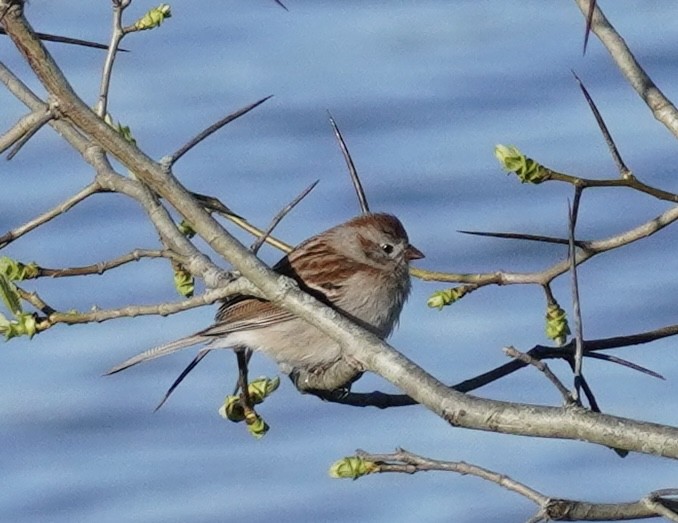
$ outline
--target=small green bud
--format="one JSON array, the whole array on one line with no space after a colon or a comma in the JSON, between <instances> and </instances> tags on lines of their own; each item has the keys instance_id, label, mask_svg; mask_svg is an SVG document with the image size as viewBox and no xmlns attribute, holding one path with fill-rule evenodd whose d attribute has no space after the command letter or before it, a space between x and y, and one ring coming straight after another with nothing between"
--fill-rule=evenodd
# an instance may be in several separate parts
<instances>
[{"instance_id":1,"label":"small green bud","mask_svg":"<svg viewBox=\"0 0 678 523\"><path fill-rule=\"evenodd\" d=\"M174 271L174 276L173 278L175 287L179 294L186 297L192 297L195 289L194 279L191 273L189 273L182 265L176 265L173 267Z\"/></svg>"},{"instance_id":2,"label":"small green bud","mask_svg":"<svg viewBox=\"0 0 678 523\"><path fill-rule=\"evenodd\" d=\"M556 302L548 304L546 318L546 334L548 338L554 340L557 345L561 346L565 344L570 331L567 319L566 313Z\"/></svg>"},{"instance_id":3,"label":"small green bud","mask_svg":"<svg viewBox=\"0 0 678 523\"><path fill-rule=\"evenodd\" d=\"M31 313L23 313L23 312L16 315L16 320L8 321L5 316L0 314L0 332L4 335L6 340L16 337L23 336L28 336L30 340L37 332L37 323L35 315Z\"/></svg>"},{"instance_id":4,"label":"small green bud","mask_svg":"<svg viewBox=\"0 0 678 523\"><path fill-rule=\"evenodd\" d=\"M251 401L255 404L259 404L263 402L265 398L275 391L279 387L280 381L279 376L272 379L265 377L261 377L249 383L248 390Z\"/></svg>"},{"instance_id":5,"label":"small green bud","mask_svg":"<svg viewBox=\"0 0 678 523\"><path fill-rule=\"evenodd\" d=\"M171 7L167 4L160 4L160 5L150 10L133 24L135 30L147 30L155 28L161 25L166 19L171 17Z\"/></svg>"},{"instance_id":6,"label":"small green bud","mask_svg":"<svg viewBox=\"0 0 678 523\"><path fill-rule=\"evenodd\" d=\"M0 257L0 273L4 274L10 281L21 281L27 279L35 278L39 272L39 267L34 262L27 265L5 256Z\"/></svg>"},{"instance_id":7,"label":"small green bud","mask_svg":"<svg viewBox=\"0 0 678 523\"><path fill-rule=\"evenodd\" d=\"M136 145L136 141L133 136L131 130L130 126L124 126L119 122L116 123L110 113L106 113L104 117L104 121L118 133L122 137L129 143Z\"/></svg>"},{"instance_id":8,"label":"small green bud","mask_svg":"<svg viewBox=\"0 0 678 523\"><path fill-rule=\"evenodd\" d=\"M548 176L548 172L544 167L534 160L524 155L515 146L495 145L495 155L502 166L507 172L516 174L522 183L529 183L538 184L546 180Z\"/></svg>"},{"instance_id":9,"label":"small green bud","mask_svg":"<svg viewBox=\"0 0 678 523\"><path fill-rule=\"evenodd\" d=\"M191 224L185 220L182 220L177 227L181 234L185 236L189 239L193 238L195 236L196 232L193 228Z\"/></svg>"},{"instance_id":10,"label":"small green bud","mask_svg":"<svg viewBox=\"0 0 678 523\"><path fill-rule=\"evenodd\" d=\"M446 306L450 305L462 298L466 295L477 289L477 285L470 284L437 291L432 294L427 301L427 306L431 308L436 308L441 311Z\"/></svg>"},{"instance_id":11,"label":"small green bud","mask_svg":"<svg viewBox=\"0 0 678 523\"><path fill-rule=\"evenodd\" d=\"M116 129L119 135L129 143L136 145L136 141L132 134L130 126L124 126L120 123L118 123Z\"/></svg>"},{"instance_id":12,"label":"small green bud","mask_svg":"<svg viewBox=\"0 0 678 523\"><path fill-rule=\"evenodd\" d=\"M31 313L22 313L17 317L18 327L18 332L22 335L27 335L31 339L37 332L37 323L35 314Z\"/></svg>"},{"instance_id":13,"label":"small green bud","mask_svg":"<svg viewBox=\"0 0 678 523\"><path fill-rule=\"evenodd\" d=\"M270 429L269 425L265 422L263 418L256 413L255 411L251 410L246 415L245 421L247 425L249 433L256 439L262 439Z\"/></svg>"},{"instance_id":14,"label":"small green bud","mask_svg":"<svg viewBox=\"0 0 678 523\"><path fill-rule=\"evenodd\" d=\"M349 456L335 462L329 469L329 474L332 478L345 479L349 478L355 480L362 476L379 471L379 466L373 462L364 460L364 459L358 456Z\"/></svg>"},{"instance_id":15,"label":"small green bud","mask_svg":"<svg viewBox=\"0 0 678 523\"><path fill-rule=\"evenodd\" d=\"M8 278L4 273L0 273L0 295L8 310L17 316L22 312L22 308L19 295L16 287Z\"/></svg>"},{"instance_id":16,"label":"small green bud","mask_svg":"<svg viewBox=\"0 0 678 523\"><path fill-rule=\"evenodd\" d=\"M221 417L230 421L237 423L245 420L245 413L239 398L238 396L227 396L223 404L218 411Z\"/></svg>"}]
</instances>

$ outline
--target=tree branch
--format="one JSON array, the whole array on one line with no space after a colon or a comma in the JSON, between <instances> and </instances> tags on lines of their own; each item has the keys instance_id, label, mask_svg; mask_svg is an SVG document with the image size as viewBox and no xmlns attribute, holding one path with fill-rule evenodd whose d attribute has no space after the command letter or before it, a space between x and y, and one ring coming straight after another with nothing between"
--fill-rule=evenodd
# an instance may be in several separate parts
<instances>
[{"instance_id":1,"label":"tree branch","mask_svg":"<svg viewBox=\"0 0 678 523\"><path fill-rule=\"evenodd\" d=\"M650 109L654 117L664 125L678 139L678 110L656 85L637 61L623 39L601 11L600 7L596 5L591 21L591 29L607 49L618 68ZM582 12L586 17L590 4L590 0L574 0Z\"/></svg>"}]
</instances>

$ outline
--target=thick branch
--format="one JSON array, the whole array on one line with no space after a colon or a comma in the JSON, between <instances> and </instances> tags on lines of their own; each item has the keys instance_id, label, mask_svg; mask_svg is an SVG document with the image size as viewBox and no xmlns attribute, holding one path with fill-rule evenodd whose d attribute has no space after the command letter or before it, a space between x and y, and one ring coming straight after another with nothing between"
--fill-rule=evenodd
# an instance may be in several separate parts
<instances>
[{"instance_id":1,"label":"thick branch","mask_svg":"<svg viewBox=\"0 0 678 523\"><path fill-rule=\"evenodd\" d=\"M623 39L596 5L592 20L591 28L606 48L624 76L648 106L656 119L666 126L674 136L678 137L678 110L656 85L637 61ZM582 13L586 16L591 0L575 0Z\"/></svg>"}]
</instances>

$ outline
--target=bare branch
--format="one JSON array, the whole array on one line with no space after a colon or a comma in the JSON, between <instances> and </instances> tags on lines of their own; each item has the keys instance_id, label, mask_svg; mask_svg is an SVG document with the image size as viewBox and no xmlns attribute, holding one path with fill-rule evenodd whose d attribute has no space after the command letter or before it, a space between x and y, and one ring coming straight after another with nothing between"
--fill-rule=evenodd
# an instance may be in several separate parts
<instances>
[{"instance_id":1,"label":"bare branch","mask_svg":"<svg viewBox=\"0 0 678 523\"><path fill-rule=\"evenodd\" d=\"M243 218L234 213L219 200L213 197L192 193L203 207L209 211L213 211L231 221L250 234L256 237L264 236L264 231L253 225ZM286 253L290 252L294 248L290 245L270 235L265 237L265 242Z\"/></svg>"},{"instance_id":2,"label":"bare branch","mask_svg":"<svg viewBox=\"0 0 678 523\"><path fill-rule=\"evenodd\" d=\"M221 288L206 291L202 294L180 302L172 303L164 303L152 305L134 305L113 309L94 309L88 312L59 312L50 306L35 293L28 292L19 288L20 296L41 311L48 310L52 311L45 317L38 319L38 331L43 331L57 324L65 324L69 325L108 321L114 319L153 315L167 316L195 308L210 305L231 295L246 292L255 296L260 294L252 285L243 278L239 278Z\"/></svg>"},{"instance_id":3,"label":"bare branch","mask_svg":"<svg viewBox=\"0 0 678 523\"><path fill-rule=\"evenodd\" d=\"M674 136L678 137L678 110L656 85L637 61L623 39L602 12L599 6L595 6L591 23L591 29L607 49L619 69L650 109L655 118L663 124ZM591 0L575 0L582 13L586 15L591 5Z\"/></svg>"},{"instance_id":4,"label":"bare branch","mask_svg":"<svg viewBox=\"0 0 678 523\"><path fill-rule=\"evenodd\" d=\"M582 189L598 187L623 187L632 189L652 196L658 199L676 203L678 203L678 194L653 187L638 180L635 176L630 173L625 178L609 179L603 179L599 180L582 178L561 173L548 169L548 173L547 180L559 181L571 184L576 187L581 187Z\"/></svg>"},{"instance_id":5,"label":"bare branch","mask_svg":"<svg viewBox=\"0 0 678 523\"><path fill-rule=\"evenodd\" d=\"M678 501L673 500L662 499L669 496L673 497L678 496L678 489L663 489L652 492L642 500L647 505L649 509L654 511L659 515L670 521L678 522Z\"/></svg>"},{"instance_id":6,"label":"bare branch","mask_svg":"<svg viewBox=\"0 0 678 523\"><path fill-rule=\"evenodd\" d=\"M65 213L79 203L102 190L97 182L92 182L74 195L59 204L50 210L36 217L22 225L0 236L0 249L5 247L13 241L42 225L50 221L60 215Z\"/></svg>"},{"instance_id":7,"label":"bare branch","mask_svg":"<svg viewBox=\"0 0 678 523\"><path fill-rule=\"evenodd\" d=\"M652 502L660 497L653 493L639 501L612 504L594 503L546 496L538 491L503 474L468 463L437 460L417 455L403 449L398 449L392 454L371 454L359 449L355 455L377 466L369 473L403 473L412 474L420 472L436 471L451 472L478 477L522 496L539 506L539 513L530 521L558 521L562 520L573 521L595 521L646 518L666 515L661 508L667 509L672 522L678 508L678 502L671 500L663 500L660 508Z\"/></svg>"},{"instance_id":8,"label":"bare branch","mask_svg":"<svg viewBox=\"0 0 678 523\"><path fill-rule=\"evenodd\" d=\"M378 468L374 473L383 473L394 472L410 474L427 471L437 471L454 472L464 475L471 475L494 483L506 489L521 495L539 505L545 505L550 499L537 491L502 474L474 465L463 462L454 462L430 459L410 452L401 448L392 454L371 454L359 449L355 453L363 459L377 464Z\"/></svg>"},{"instance_id":9,"label":"bare branch","mask_svg":"<svg viewBox=\"0 0 678 523\"><path fill-rule=\"evenodd\" d=\"M510 357L521 361L536 368L545 375L548 380L554 385L563 398L565 404L570 404L575 401L574 397L544 362L533 358L528 354L519 351L513 347L507 347L502 350Z\"/></svg>"},{"instance_id":10,"label":"bare branch","mask_svg":"<svg viewBox=\"0 0 678 523\"><path fill-rule=\"evenodd\" d=\"M111 41L107 49L108 50L102 72L98 102L96 106L96 111L99 116L103 118L107 115L108 96L112 71L114 63L120 43L124 35L122 27L122 14L124 10L128 5L127 3L113 2L113 28L111 36Z\"/></svg>"},{"instance_id":11,"label":"bare branch","mask_svg":"<svg viewBox=\"0 0 678 523\"><path fill-rule=\"evenodd\" d=\"M16 143L7 156L7 161L12 160L29 140L47 123L52 119L55 118L54 112L50 110L39 119Z\"/></svg>"},{"instance_id":12,"label":"bare branch","mask_svg":"<svg viewBox=\"0 0 678 523\"><path fill-rule=\"evenodd\" d=\"M42 127L46 123L53 117L50 110L42 110L34 111L24 116L9 130L0 137L0 153L2 153L14 145L18 143L22 145ZM16 149L6 158L9 160L19 151Z\"/></svg>"},{"instance_id":13,"label":"bare branch","mask_svg":"<svg viewBox=\"0 0 678 523\"><path fill-rule=\"evenodd\" d=\"M158 250L136 249L129 253L114 259L86 266L60 269L54 269L38 267L35 278L44 277L46 276L55 278L79 276L96 274L100 275L107 271L121 266L131 262L136 262L144 258L166 258L180 263L184 258L169 250Z\"/></svg>"}]
</instances>

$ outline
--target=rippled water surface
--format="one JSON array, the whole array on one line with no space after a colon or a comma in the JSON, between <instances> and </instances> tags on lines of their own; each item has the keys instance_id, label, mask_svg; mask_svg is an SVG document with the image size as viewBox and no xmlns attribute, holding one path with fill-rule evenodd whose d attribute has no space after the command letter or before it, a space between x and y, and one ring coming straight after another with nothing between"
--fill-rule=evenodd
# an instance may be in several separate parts
<instances>
[{"instance_id":1,"label":"rippled water surface","mask_svg":"<svg viewBox=\"0 0 678 523\"><path fill-rule=\"evenodd\" d=\"M261 225L305 186L319 177L319 188L279 227L278 234L293 244L357 213L357 206L327 120L329 108L344 132L374 209L394 212L405 222L413 243L427 254L420 267L459 272L539 270L566 256L562 248L465 236L456 230L506 230L563 236L570 188L564 185L524 186L501 172L492 154L495 143L512 143L556 170L591 177L615 177L615 168L572 75L575 69L594 95L628 164L641 179L676 193L676 142L652 117L594 38L582 58L583 21L573 2L315 1L289 0L287 13L268 0L244 2L183 2L173 5L173 17L155 32L130 35L116 64L110 109L116 119L131 127L142 149L158 159L225 114L271 93L275 98L203 143L178 163L177 174L194 191L218 195L235 210ZM548 495L608 502L635 500L653 489L676 486L675 464L637 454L620 461L610 450L576 442L537 440L453 429L421 407L378 411L332 405L298 394L288 383L260 409L273 429L265 439L255 442L243 428L223 421L216 413L236 374L231 355L214 354L182 386L165 408L153 415L153 407L191 355L185 352L106 379L100 376L111 365L150 346L194 331L209 323L214 310L206 308L171 317L120 320L99 325L54 328L31 341L13 340L0 350L0 520L17 522L342 521L525 521L535 510L526 500L478 479L441 474L376 476L354 482L331 480L326 473L331 462L360 448L385 453L398 446L435 458L468 461L509 475ZM485 288L440 313L426 308L426 297L441 285L417 282L392 343L445 382L455 383L505 362L501 347L511 344L524 350L543 342L544 296L534 287ZM676 227L620 251L605 254L582 266L580 273L585 335L591 338L628 334L676 323ZM100 194L4 251L5 255L51 267L85 265L158 244L137 206L121 197ZM13 161L0 163L0 234L54 205L88 183L93 173L51 130L45 129ZM665 382L601 362L586 362L587 375L605 412L675 425L678 370L675 338L618 353L666 375ZM85 309L174 300L169 269L164 262L144 261L94 278L39 281L38 292L57 309ZM676 99L677 7L667 1L607 3L608 15L666 94ZM585 239L606 238L647 221L668 205L618 189L585 193L578 233ZM109 22L106 3L34 0L26 10L37 30L106 41ZM102 52L51 44L50 49L79 93L92 105L96 99ZM492 398L556 405L561 399L541 375L526 369L477 393ZM6 38L0 41L0 59L42 93ZM0 89L0 127L5 130L25 109ZM356 390L394 390L374 376L357 383ZM569 309L569 280L553 285L560 302ZM252 374L275 373L274 365L258 357ZM135 1L129 21L149 6ZM280 255L264 248L263 255L271 263ZM566 367L553 363L553 368L568 377Z\"/></svg>"}]
</instances>

